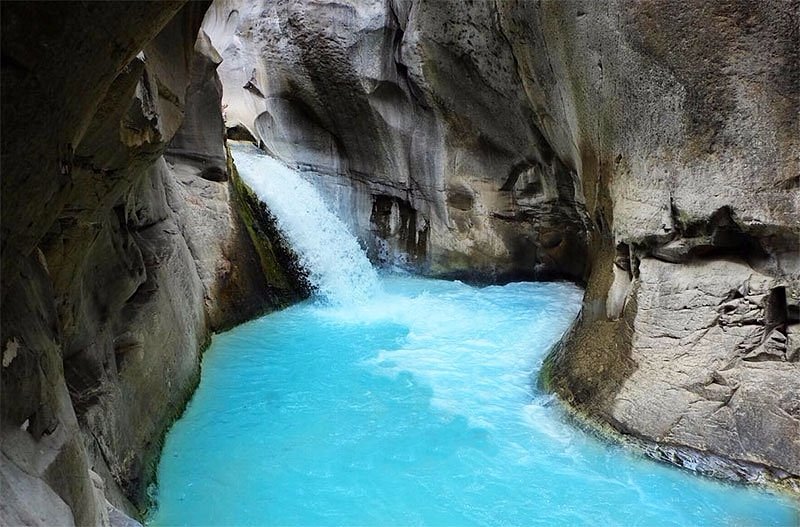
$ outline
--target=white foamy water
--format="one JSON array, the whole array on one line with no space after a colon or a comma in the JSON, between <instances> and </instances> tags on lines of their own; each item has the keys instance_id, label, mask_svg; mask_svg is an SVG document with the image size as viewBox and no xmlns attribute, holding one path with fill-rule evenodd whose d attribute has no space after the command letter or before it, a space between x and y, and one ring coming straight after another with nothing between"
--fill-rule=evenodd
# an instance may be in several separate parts
<instances>
[{"instance_id":1,"label":"white foamy water","mask_svg":"<svg viewBox=\"0 0 800 527\"><path fill-rule=\"evenodd\" d=\"M277 221L278 227L298 255L302 266L307 270L316 297L328 303L343 304L355 304L368 298L379 290L378 276L355 237L349 231L346 226L326 205L312 184L307 181L296 171L264 153L249 143L229 142L239 175L268 207Z\"/></svg>"}]
</instances>

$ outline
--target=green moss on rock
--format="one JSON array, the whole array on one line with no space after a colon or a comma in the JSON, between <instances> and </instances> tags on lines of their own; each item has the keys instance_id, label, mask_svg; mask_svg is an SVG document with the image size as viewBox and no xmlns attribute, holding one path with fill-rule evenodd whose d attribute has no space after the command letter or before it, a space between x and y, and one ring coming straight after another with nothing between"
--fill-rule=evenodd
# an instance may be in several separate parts
<instances>
[{"instance_id":1,"label":"green moss on rock","mask_svg":"<svg viewBox=\"0 0 800 527\"><path fill-rule=\"evenodd\" d=\"M298 258L277 228L276 221L266 206L239 176L229 150L228 151L228 168L232 185L236 209L245 226L258 255L260 265L275 298L285 299L289 303L306 297L311 293L306 271L300 266Z\"/></svg>"}]
</instances>

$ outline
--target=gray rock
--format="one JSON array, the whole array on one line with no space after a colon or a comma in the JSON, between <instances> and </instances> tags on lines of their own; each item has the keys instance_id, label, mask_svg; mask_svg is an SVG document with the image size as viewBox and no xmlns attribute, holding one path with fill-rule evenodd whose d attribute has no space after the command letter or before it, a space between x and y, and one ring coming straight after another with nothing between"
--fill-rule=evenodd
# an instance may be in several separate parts
<instances>
[{"instance_id":1,"label":"gray rock","mask_svg":"<svg viewBox=\"0 0 800 527\"><path fill-rule=\"evenodd\" d=\"M641 261L630 355L636 367L615 395L609 411L610 416L636 435L652 438L662 443L686 445L701 451L712 451L726 457L774 467L795 475L800 474L800 415L798 411L800 388L800 363L787 361L785 321L771 319L768 305L784 292L783 282L755 271L741 262L712 260L681 265L646 258ZM764 330L776 322L780 325L768 333ZM738 290L747 291L739 297Z\"/></svg>"},{"instance_id":2,"label":"gray rock","mask_svg":"<svg viewBox=\"0 0 800 527\"><path fill-rule=\"evenodd\" d=\"M3 495L3 501L0 505L0 519L4 525L19 525L40 526L61 525L70 526L74 525L74 518L69 506L39 477L29 475L15 463L3 454L0 464L0 484L4 490Z\"/></svg>"},{"instance_id":3,"label":"gray rock","mask_svg":"<svg viewBox=\"0 0 800 527\"><path fill-rule=\"evenodd\" d=\"M404 261L427 273L485 276L566 276L580 281L586 273L586 219L577 188L577 175L555 157L537 127L514 68L515 58L499 27L493 3L418 2L411 4L378 0L366 2L222 2L213 4L203 26L224 59L219 69L223 85L227 127L244 126L272 154L298 168L318 173L318 186L368 247L373 260Z\"/></svg>"},{"instance_id":4,"label":"gray rock","mask_svg":"<svg viewBox=\"0 0 800 527\"><path fill-rule=\"evenodd\" d=\"M0 342L2 357L2 500L2 524L133 525L153 470L164 432L181 410L198 380L200 355L211 331L232 325L284 301L268 285L262 265L242 220L237 215L228 183L209 181L214 173L228 175L216 64L220 62L206 38L193 46L207 3L114 4L85 5L72 4L20 4L3 7L3 35L2 324ZM168 164L162 156L173 136Z\"/></svg>"},{"instance_id":5,"label":"gray rock","mask_svg":"<svg viewBox=\"0 0 800 527\"><path fill-rule=\"evenodd\" d=\"M221 100L222 88L216 70L222 59L212 45L207 35L201 30L196 41L192 58L190 83L186 91L186 109L181 126L172 139L167 150L167 158L180 158L185 163L189 163L200 169L201 177L214 181L227 181L227 156L224 143L225 129L221 113Z\"/></svg>"},{"instance_id":6,"label":"gray rock","mask_svg":"<svg viewBox=\"0 0 800 527\"><path fill-rule=\"evenodd\" d=\"M581 317L547 362L547 381L573 404L624 432L654 443L666 459L694 466L693 456L712 452L708 465L761 466L775 478L798 477L798 387L800 276L798 83L797 6L790 2L735 3L606 1L474 2L455 0L288 1L215 3L202 25L209 38L196 39L205 3L84 4L16 3L3 4L2 257L2 442L2 523L124 524L116 513L135 514L163 432L195 385L201 348L210 333L278 303L289 288L281 266L256 238L251 207L237 219L222 137L216 69L221 74L227 127L243 126L272 153L298 168L318 173L319 186L379 259L403 257L423 272L586 279L587 290Z\"/></svg>"},{"instance_id":7,"label":"gray rock","mask_svg":"<svg viewBox=\"0 0 800 527\"><path fill-rule=\"evenodd\" d=\"M798 49L792 42L797 7L778 2L708 7L705 3L545 2L538 4L499 4L502 20L511 39L528 94L553 118L543 131L565 163L578 165L587 206L595 228L592 268L581 318L550 359L549 380L569 402L623 431L663 445L684 445L731 460L767 465L776 479L798 474L797 368L787 309L800 290L798 202ZM630 273L615 264L618 246L631 254ZM758 294L741 286L756 280ZM606 311L595 307L605 299Z\"/></svg>"}]
</instances>

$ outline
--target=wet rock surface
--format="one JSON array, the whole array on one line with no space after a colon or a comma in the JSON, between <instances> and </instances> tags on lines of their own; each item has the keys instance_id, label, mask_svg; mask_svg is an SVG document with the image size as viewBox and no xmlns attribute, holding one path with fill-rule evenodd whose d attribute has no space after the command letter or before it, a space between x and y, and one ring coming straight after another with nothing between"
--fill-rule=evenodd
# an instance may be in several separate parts
<instances>
[{"instance_id":1,"label":"wet rock surface","mask_svg":"<svg viewBox=\"0 0 800 527\"><path fill-rule=\"evenodd\" d=\"M143 504L163 433L182 408L198 380L200 354L213 330L228 327L286 301L268 286L261 263L231 198L216 66L220 60L206 39L196 37L208 3L131 3L127 4L3 4L2 340L2 443L0 523L11 525L128 525Z\"/></svg>"}]
</instances>

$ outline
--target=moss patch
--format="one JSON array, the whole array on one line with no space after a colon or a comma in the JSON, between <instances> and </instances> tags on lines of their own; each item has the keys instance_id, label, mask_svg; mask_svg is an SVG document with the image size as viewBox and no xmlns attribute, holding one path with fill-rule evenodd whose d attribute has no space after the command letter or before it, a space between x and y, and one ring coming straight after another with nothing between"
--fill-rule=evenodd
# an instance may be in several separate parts
<instances>
[{"instance_id":1,"label":"moss patch","mask_svg":"<svg viewBox=\"0 0 800 527\"><path fill-rule=\"evenodd\" d=\"M284 299L288 302L295 301L308 297L311 290L307 272L300 266L298 257L278 230L275 219L266 206L239 176L229 150L228 151L228 167L231 179L236 209L245 226L258 255L260 266L274 297Z\"/></svg>"}]
</instances>

